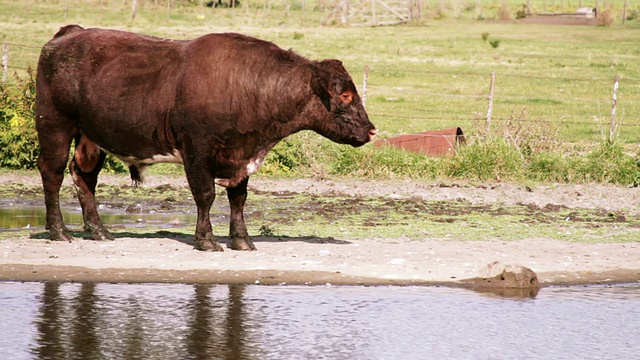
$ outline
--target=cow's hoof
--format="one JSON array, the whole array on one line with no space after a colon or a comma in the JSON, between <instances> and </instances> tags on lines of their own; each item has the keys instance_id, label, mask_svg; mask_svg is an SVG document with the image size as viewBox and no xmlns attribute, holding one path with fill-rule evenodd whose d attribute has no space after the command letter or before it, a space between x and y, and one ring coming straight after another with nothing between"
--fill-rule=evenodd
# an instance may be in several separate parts
<instances>
[{"instance_id":1,"label":"cow's hoof","mask_svg":"<svg viewBox=\"0 0 640 360\"><path fill-rule=\"evenodd\" d=\"M61 241L72 242L73 238L72 236L66 228L58 230L52 230L51 229L49 238L53 241Z\"/></svg>"},{"instance_id":2,"label":"cow's hoof","mask_svg":"<svg viewBox=\"0 0 640 360\"><path fill-rule=\"evenodd\" d=\"M245 251L255 251L256 249L255 245L253 243L250 239L246 239L236 238L237 239L232 239L232 240L229 247L234 250Z\"/></svg>"},{"instance_id":3,"label":"cow's hoof","mask_svg":"<svg viewBox=\"0 0 640 360\"><path fill-rule=\"evenodd\" d=\"M103 227L99 228L85 228L85 232L86 231L90 232L90 236L93 240L100 241L112 241L115 239L113 235L107 230Z\"/></svg>"},{"instance_id":4,"label":"cow's hoof","mask_svg":"<svg viewBox=\"0 0 640 360\"><path fill-rule=\"evenodd\" d=\"M194 247L197 250L211 252L223 252L224 250L222 246L215 240L205 239L196 239L196 243Z\"/></svg>"}]
</instances>

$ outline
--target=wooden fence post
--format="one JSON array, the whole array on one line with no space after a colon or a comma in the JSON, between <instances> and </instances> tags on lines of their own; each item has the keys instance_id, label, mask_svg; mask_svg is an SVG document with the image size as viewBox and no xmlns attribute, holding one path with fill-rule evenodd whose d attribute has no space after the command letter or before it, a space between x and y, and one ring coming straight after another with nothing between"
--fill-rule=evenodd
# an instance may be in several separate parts
<instances>
[{"instance_id":1,"label":"wooden fence post","mask_svg":"<svg viewBox=\"0 0 640 360\"><path fill-rule=\"evenodd\" d=\"M9 52L9 48L8 43L4 43L3 46L2 62L2 66L3 70L1 79L3 83L7 81L8 75Z\"/></svg>"},{"instance_id":2,"label":"wooden fence post","mask_svg":"<svg viewBox=\"0 0 640 360\"><path fill-rule=\"evenodd\" d=\"M376 26L378 25L377 20L376 1L377 0L371 0L371 7L372 19L372 23L375 27Z\"/></svg>"},{"instance_id":3,"label":"wooden fence post","mask_svg":"<svg viewBox=\"0 0 640 360\"><path fill-rule=\"evenodd\" d=\"M349 24L349 0L340 0L340 5L341 9L340 16L340 22L343 26Z\"/></svg>"},{"instance_id":4,"label":"wooden fence post","mask_svg":"<svg viewBox=\"0 0 640 360\"><path fill-rule=\"evenodd\" d=\"M367 91L367 85L369 68L368 65L365 65L364 70L363 89L362 101L363 107L365 107L366 109Z\"/></svg>"},{"instance_id":5,"label":"wooden fence post","mask_svg":"<svg viewBox=\"0 0 640 360\"><path fill-rule=\"evenodd\" d=\"M132 10L131 21L133 22L135 19L137 12L138 2L137 0L133 0L132 3Z\"/></svg>"},{"instance_id":6,"label":"wooden fence post","mask_svg":"<svg viewBox=\"0 0 640 360\"><path fill-rule=\"evenodd\" d=\"M495 77L496 75L495 70L492 70L491 75L490 87L488 103L488 107L486 121L486 136L489 136L490 132L491 121L492 115L493 99L494 95Z\"/></svg>"},{"instance_id":7,"label":"wooden fence post","mask_svg":"<svg viewBox=\"0 0 640 360\"><path fill-rule=\"evenodd\" d=\"M612 104L611 117L609 133L609 142L613 142L615 135L617 125L616 124L617 97L617 93L619 84L619 77L617 74L614 79L614 82L612 98Z\"/></svg>"}]
</instances>

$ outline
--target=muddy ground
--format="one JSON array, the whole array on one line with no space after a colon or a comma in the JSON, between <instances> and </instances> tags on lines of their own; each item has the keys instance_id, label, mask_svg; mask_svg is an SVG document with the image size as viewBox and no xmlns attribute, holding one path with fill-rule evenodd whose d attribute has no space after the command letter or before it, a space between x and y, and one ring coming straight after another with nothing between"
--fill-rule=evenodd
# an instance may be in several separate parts
<instances>
[{"instance_id":1,"label":"muddy ground","mask_svg":"<svg viewBox=\"0 0 640 360\"><path fill-rule=\"evenodd\" d=\"M133 189L126 175L101 176L98 194L103 213L140 214L138 223L110 225L116 240L111 242L88 241L79 224L70 224L76 238L72 243L50 242L42 225L0 229L0 280L119 281L250 283L277 284L460 284L461 280L476 277L481 268L495 261L528 267L536 273L542 285L635 282L640 281L640 189L597 185L526 185L502 183L480 184L391 180L383 181L348 179L251 179L245 219L259 251L253 252L205 253L193 250L193 222L185 214L192 216L196 210L183 176L148 175L143 187ZM0 175L0 206L11 207L42 204L39 176L34 172L5 172ZM226 198L221 191L211 212L215 233L224 244L228 218ZM63 202L70 211L78 211L71 183L68 177L63 188ZM163 221L146 222L144 214L164 214Z\"/></svg>"}]
</instances>

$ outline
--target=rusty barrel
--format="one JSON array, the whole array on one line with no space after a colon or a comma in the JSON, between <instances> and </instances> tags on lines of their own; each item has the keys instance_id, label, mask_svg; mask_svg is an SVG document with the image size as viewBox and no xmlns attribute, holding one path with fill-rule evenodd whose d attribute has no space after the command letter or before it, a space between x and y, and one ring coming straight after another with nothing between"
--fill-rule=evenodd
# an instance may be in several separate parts
<instances>
[{"instance_id":1,"label":"rusty barrel","mask_svg":"<svg viewBox=\"0 0 640 360\"><path fill-rule=\"evenodd\" d=\"M459 127L449 129L424 131L419 133L410 134L384 139L379 140L374 143L375 147L387 146L391 146L408 151L425 154L431 156L440 157L455 154L457 147L466 143L462 129Z\"/></svg>"}]
</instances>

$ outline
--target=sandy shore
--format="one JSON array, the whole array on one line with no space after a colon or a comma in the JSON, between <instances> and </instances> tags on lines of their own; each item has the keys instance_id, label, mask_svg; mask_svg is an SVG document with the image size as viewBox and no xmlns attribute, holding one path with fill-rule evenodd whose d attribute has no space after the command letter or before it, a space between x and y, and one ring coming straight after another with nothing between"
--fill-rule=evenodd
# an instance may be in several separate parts
<instances>
[{"instance_id":1,"label":"sandy shore","mask_svg":"<svg viewBox=\"0 0 640 360\"><path fill-rule=\"evenodd\" d=\"M153 239L119 238L112 242L98 242L87 240L77 240L71 243L32 239L20 239L0 242L0 280L104 281L109 282L192 282L286 284L457 284L459 280L476 277L482 267L494 261L525 266L536 272L542 285L635 282L640 281L640 245L636 243L614 244L581 244L545 239L534 239L511 242L482 242L427 240L423 241L405 241L401 239L333 241L309 238L255 238L258 252L240 252L228 250L222 253L206 253L193 250L192 245L179 239L158 237Z\"/></svg>"}]
</instances>

